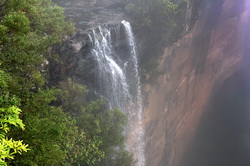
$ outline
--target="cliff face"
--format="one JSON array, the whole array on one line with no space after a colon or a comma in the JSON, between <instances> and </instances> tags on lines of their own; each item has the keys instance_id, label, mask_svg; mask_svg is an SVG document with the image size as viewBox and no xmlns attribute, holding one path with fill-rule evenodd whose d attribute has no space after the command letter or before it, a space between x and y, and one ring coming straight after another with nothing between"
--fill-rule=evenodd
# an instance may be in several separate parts
<instances>
[{"instance_id":1,"label":"cliff face","mask_svg":"<svg viewBox=\"0 0 250 166\"><path fill-rule=\"evenodd\" d=\"M67 18L72 20L77 28L86 30L87 28L92 29L103 24L113 24L120 23L124 18L124 8L126 1L118 0L54 0L52 1L60 6L64 7Z\"/></svg>"},{"instance_id":2,"label":"cliff face","mask_svg":"<svg viewBox=\"0 0 250 166\"><path fill-rule=\"evenodd\" d=\"M166 48L164 54L158 60L157 72L159 75L154 85L149 85L145 86L146 96L144 110L145 115L146 145L146 166L159 166L163 165L172 166L177 166L180 162L184 153L194 136L199 125L201 117L204 113L211 97L211 93L215 87L237 71L244 67L247 50L247 26L250 18L249 3L247 0L208 0L204 2L203 9L198 20L191 32L187 34L180 40L170 47Z\"/></svg>"}]
</instances>

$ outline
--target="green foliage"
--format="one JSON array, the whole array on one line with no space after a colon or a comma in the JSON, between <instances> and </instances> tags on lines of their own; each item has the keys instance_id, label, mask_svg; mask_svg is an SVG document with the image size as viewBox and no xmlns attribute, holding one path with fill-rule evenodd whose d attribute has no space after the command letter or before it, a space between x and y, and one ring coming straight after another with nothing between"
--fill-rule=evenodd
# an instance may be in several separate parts
<instances>
[{"instance_id":1,"label":"green foliage","mask_svg":"<svg viewBox=\"0 0 250 166\"><path fill-rule=\"evenodd\" d=\"M133 163L132 155L124 150L124 143L123 128L126 123L126 117L122 112L116 109L108 110L103 99L89 102L86 98L88 91L84 85L77 84L71 79L61 83L57 87L58 89L51 87L47 87L47 81L42 71L46 60L53 58L50 51L53 46L60 43L66 35L70 34L73 30L72 24L64 21L63 9L57 6L52 4L50 0L8 0L2 3L0 14L0 125L0 164L21 165L43 166L60 165L108 165L111 163L121 165L121 162L128 163ZM15 141L11 138L22 140L29 145L30 150L27 149L27 145L19 141ZM22 152L28 152L21 155Z\"/></svg>"},{"instance_id":2,"label":"green foliage","mask_svg":"<svg viewBox=\"0 0 250 166\"><path fill-rule=\"evenodd\" d=\"M95 165L96 162L101 160L105 155L105 151L101 148L103 145L103 138L99 134L101 130L100 121L97 115L102 111L104 100L94 101L87 103L85 100L86 93L88 92L85 86L78 84L74 83L71 79L68 79L67 82L61 82L60 87L61 89L57 91L59 101L62 105L63 109L71 114L76 120L76 124L80 132L85 134L85 140L77 143L76 149L80 149L82 150L73 151L71 157L74 161L73 163L77 162L86 165Z\"/></svg>"},{"instance_id":3,"label":"green foliage","mask_svg":"<svg viewBox=\"0 0 250 166\"><path fill-rule=\"evenodd\" d=\"M83 165L108 165L112 162L115 163L122 160L126 160L128 164L129 163L133 163L134 161L132 157L128 157L128 155L120 155L123 153L127 153L124 149L125 138L123 134L124 127L127 122L127 118L120 110L116 109L107 110L105 105L105 101L104 99L88 102L85 99L87 91L86 87L75 83L70 79L65 82L60 83L60 89L57 94L63 109L73 116L76 121L76 125L81 132L85 134L85 141L79 142L78 147L82 149L79 156L75 155L75 161L77 161ZM72 152L73 155L76 152Z\"/></svg>"},{"instance_id":4,"label":"green foliage","mask_svg":"<svg viewBox=\"0 0 250 166\"><path fill-rule=\"evenodd\" d=\"M104 150L105 154L105 158L104 158L96 165L101 166L109 165L112 166L118 165L125 166L131 166L135 164L135 162L133 158L133 155L126 151L124 145L125 138L123 134L124 127L127 123L127 118L120 110L116 109L112 109L107 111L100 114L99 115L100 120L99 123L101 127L100 128L98 135L102 138L103 142L103 146L100 148Z\"/></svg>"},{"instance_id":5,"label":"green foliage","mask_svg":"<svg viewBox=\"0 0 250 166\"><path fill-rule=\"evenodd\" d=\"M42 66L42 63L48 58L51 47L56 44L60 43L63 37L72 32L73 28L72 24L64 21L63 9L55 5L51 5L50 0L9 0L4 4L3 11L4 15L0 19L0 68L5 71L12 73L12 76L18 84L11 89L17 91L22 91L22 95L26 95L31 89L38 88L44 85L45 81L41 75L39 70Z\"/></svg>"},{"instance_id":6,"label":"green foliage","mask_svg":"<svg viewBox=\"0 0 250 166\"><path fill-rule=\"evenodd\" d=\"M112 158L107 158L103 161L102 162L97 164L99 166L107 166L105 165L112 166L134 166L136 165L136 161L134 159L133 154L128 152L129 151L119 149L119 150L116 151L116 153L114 153Z\"/></svg>"},{"instance_id":7,"label":"green foliage","mask_svg":"<svg viewBox=\"0 0 250 166\"><path fill-rule=\"evenodd\" d=\"M110 162L116 163L121 160L127 160L125 158L122 159L121 156L126 157L125 155L117 155L121 153L125 153L124 148L124 137L122 133L124 126L126 123L126 117L122 112L116 109L110 110L105 110L105 100L100 100L88 102L84 99L86 95L87 91L86 87L75 83L70 78L66 82L60 83L61 89L53 89L41 90L31 96L30 100L24 108L33 110L26 113L23 120L26 125L26 130L23 132L15 130L15 132L10 136L25 140L29 145L30 151L23 155L16 158L11 164L20 165L61 165L65 164L74 165L106 165ZM50 106L50 103L56 100L55 93L58 97L58 101L63 108ZM132 158L126 158L132 162L133 162ZM82 100L78 100L78 98L84 98ZM67 113L63 112L64 109Z\"/></svg>"},{"instance_id":8,"label":"green foliage","mask_svg":"<svg viewBox=\"0 0 250 166\"><path fill-rule=\"evenodd\" d=\"M125 115L119 110L117 109L112 109L114 110L109 110L104 112L99 115L100 120L100 124L102 127L100 131L100 135L102 136L103 140L103 149L105 149L106 153L106 155L109 155L110 157L114 154L116 146L123 147L124 140L124 136L122 134L124 127L127 123L127 119Z\"/></svg>"},{"instance_id":9,"label":"green foliage","mask_svg":"<svg viewBox=\"0 0 250 166\"><path fill-rule=\"evenodd\" d=\"M86 86L74 83L72 80L73 79L68 78L67 81L59 83L59 88L57 91L57 97L60 104L63 104L63 108L66 112L70 112L72 114L79 114L80 111L82 106L86 103L86 96L88 92Z\"/></svg>"},{"instance_id":10,"label":"green foliage","mask_svg":"<svg viewBox=\"0 0 250 166\"><path fill-rule=\"evenodd\" d=\"M156 8L161 10L158 10L166 15L171 14L169 13L174 13L177 7L176 3L175 5L171 0L156 0L154 5L155 5Z\"/></svg>"},{"instance_id":11,"label":"green foliage","mask_svg":"<svg viewBox=\"0 0 250 166\"><path fill-rule=\"evenodd\" d=\"M32 111L26 112L23 120L26 125L26 130L23 132L16 130L11 136L22 139L26 141L29 145L30 151L22 156L17 156L16 160L11 162L12 164L19 165L58 165L66 163L66 161L70 160L71 153L73 153L73 148L76 148L78 140L84 142L85 134L79 134L78 128L75 124L75 120L73 119L65 113L63 111L60 107L54 107L49 104L55 100L55 89L48 89L44 90L40 89L40 90L29 97L29 102L23 107L27 110L31 110Z\"/></svg>"},{"instance_id":12,"label":"green foliage","mask_svg":"<svg viewBox=\"0 0 250 166\"><path fill-rule=\"evenodd\" d=\"M131 2L126 5L125 8L126 13L131 16L135 21L136 19L136 25L135 25L137 29L144 28L151 28L152 26L152 21L151 19L148 11L146 11L140 3L140 1L133 1L135 2Z\"/></svg>"},{"instance_id":13,"label":"green foliage","mask_svg":"<svg viewBox=\"0 0 250 166\"><path fill-rule=\"evenodd\" d=\"M14 141L5 137L7 130L9 137L18 138L32 145L28 146L32 149L22 156L19 155L15 157L16 161L8 161L20 165L48 165L62 163L66 160L67 152L72 149L73 143L71 143L72 137L76 135L77 131L74 125L75 122L60 109L49 105L55 98L53 89L43 89L46 80L40 71L43 63L49 55L50 48L55 44L60 43L63 37L73 31L72 24L64 21L64 17L62 8L51 4L50 0L8 0L3 4L1 13L4 15L0 19L0 106L0 124L3 153L7 158L12 159L14 154L23 151L27 151L26 146L19 141ZM22 114L23 120L19 120L20 109L15 106L19 106L24 110ZM65 134L73 135L69 139L65 139ZM27 130L23 131L24 127L24 121ZM1 161L5 161L5 156Z\"/></svg>"},{"instance_id":14,"label":"green foliage","mask_svg":"<svg viewBox=\"0 0 250 166\"><path fill-rule=\"evenodd\" d=\"M3 20L2 21L2 26L6 28L4 31L14 35L18 34L19 35L25 34L30 30L29 23L30 23L28 19L25 15L25 14L19 11L20 12L13 12L7 15L5 15Z\"/></svg>"},{"instance_id":15,"label":"green foliage","mask_svg":"<svg viewBox=\"0 0 250 166\"><path fill-rule=\"evenodd\" d=\"M6 91L8 87L8 80L12 79L11 78L8 74L1 70L0 71L0 89L1 87L0 92L2 96L5 92L6 94Z\"/></svg>"},{"instance_id":16,"label":"green foliage","mask_svg":"<svg viewBox=\"0 0 250 166\"><path fill-rule=\"evenodd\" d=\"M66 115L60 108L55 108L51 107L49 110L45 110L42 112L31 113L27 114L24 120L26 125L26 129L22 136L22 137L29 145L32 150L22 156L19 156L14 163L17 165L55 165L64 164L67 157L67 151L71 150L77 135L77 131L74 125L75 121L71 118Z\"/></svg>"},{"instance_id":17,"label":"green foliage","mask_svg":"<svg viewBox=\"0 0 250 166\"><path fill-rule=\"evenodd\" d=\"M26 147L28 146L21 142L24 142L22 141L16 141L11 138L9 140L6 135L9 132L11 132L13 127L18 128L24 130L24 125L22 121L19 117L21 111L17 106L19 105L19 101L16 97L12 96L13 97L9 96L8 91L8 81L12 78L7 74L1 70L0 71L0 91L1 89L0 96L0 148L0 165L7 165L6 160L9 160L14 159L15 154L22 154L22 152L27 152L28 148Z\"/></svg>"},{"instance_id":18,"label":"green foliage","mask_svg":"<svg viewBox=\"0 0 250 166\"><path fill-rule=\"evenodd\" d=\"M165 26L169 26L174 25L174 21L173 18L176 12L178 5L176 4L171 0L157 0L150 2L152 1L140 0L135 0L135 1L128 3L125 7L126 12L132 17L136 20L136 25L138 29L145 28L149 28L155 30L159 27Z\"/></svg>"},{"instance_id":19,"label":"green foliage","mask_svg":"<svg viewBox=\"0 0 250 166\"><path fill-rule=\"evenodd\" d=\"M81 163L85 165L95 165L96 162L102 160L100 159L104 158L105 154L100 148L100 144L101 146L103 143L100 138L95 136L91 139L87 139L89 140L83 145L82 152L82 156L79 157L81 157L80 162Z\"/></svg>"},{"instance_id":20,"label":"green foliage","mask_svg":"<svg viewBox=\"0 0 250 166\"><path fill-rule=\"evenodd\" d=\"M16 127L21 128L23 131L24 129L24 124L23 124L21 119L19 119L19 115L21 111L20 109L15 106L12 106L8 108L0 108L0 117L1 121L0 122L0 138L2 138L4 137L4 133L6 133L10 131L10 126L12 125Z\"/></svg>"},{"instance_id":21,"label":"green foliage","mask_svg":"<svg viewBox=\"0 0 250 166\"><path fill-rule=\"evenodd\" d=\"M15 141L11 139L5 138L1 138L0 141L0 165L5 165L7 166L6 159L14 159L14 155L18 153L18 154L22 154L22 152L28 152L26 151L30 149L27 148L27 145L23 144L22 141Z\"/></svg>"}]
</instances>

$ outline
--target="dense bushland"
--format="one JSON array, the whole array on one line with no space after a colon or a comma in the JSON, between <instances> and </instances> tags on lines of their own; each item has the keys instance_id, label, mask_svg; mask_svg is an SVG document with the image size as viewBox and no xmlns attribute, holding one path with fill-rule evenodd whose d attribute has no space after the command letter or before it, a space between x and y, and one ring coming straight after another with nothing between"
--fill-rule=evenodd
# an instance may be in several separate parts
<instances>
[{"instance_id":1,"label":"dense bushland","mask_svg":"<svg viewBox=\"0 0 250 166\"><path fill-rule=\"evenodd\" d=\"M46 66L49 59L55 57L51 52L51 48L56 45L61 43L67 35L73 33L74 29L71 23L64 21L64 14L63 9L53 4L48 0L0 0L0 164L5 165L42 165L46 166L65 165L111 165L127 166L134 165L133 155L125 150L124 145L125 138L123 135L123 129L127 120L125 115L120 111L114 108L110 110L105 107L105 99L90 102L85 100L88 90L84 85L77 84L71 79L66 80L53 87L49 87L46 77Z\"/></svg>"}]
</instances>

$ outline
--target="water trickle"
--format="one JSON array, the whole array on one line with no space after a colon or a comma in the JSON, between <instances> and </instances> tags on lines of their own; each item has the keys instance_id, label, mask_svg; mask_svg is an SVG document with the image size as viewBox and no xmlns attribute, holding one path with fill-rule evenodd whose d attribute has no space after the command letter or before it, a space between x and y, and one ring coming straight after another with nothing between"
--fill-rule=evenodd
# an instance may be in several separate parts
<instances>
[{"instance_id":1,"label":"water trickle","mask_svg":"<svg viewBox=\"0 0 250 166\"><path fill-rule=\"evenodd\" d=\"M144 151L144 133L142 123L142 106L141 91L140 80L138 70L138 63L136 50L136 46L130 23L122 20L121 25L115 26L101 26L94 30L92 32L88 37L93 47L91 50L91 55L95 61L95 77L97 93L104 96L108 100L110 108L116 107L128 115L128 126L126 127L127 143L127 147L129 151L133 152L137 160L137 166L145 166Z\"/></svg>"}]
</instances>

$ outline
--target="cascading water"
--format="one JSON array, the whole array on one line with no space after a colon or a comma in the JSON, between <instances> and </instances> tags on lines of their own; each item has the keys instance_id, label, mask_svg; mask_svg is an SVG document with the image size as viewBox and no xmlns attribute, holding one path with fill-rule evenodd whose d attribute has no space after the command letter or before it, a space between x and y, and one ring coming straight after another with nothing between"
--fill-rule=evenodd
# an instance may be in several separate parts
<instances>
[{"instance_id":1,"label":"cascading water","mask_svg":"<svg viewBox=\"0 0 250 166\"><path fill-rule=\"evenodd\" d=\"M123 111L128 117L128 126L126 127L127 143L127 147L129 151L133 152L137 160L137 166L145 166L144 149L144 133L142 123L142 105L140 81L138 70L138 64L135 41L133 35L130 23L126 21L122 21L120 25L116 26L101 26L91 32L89 39L92 45L92 48L90 53L95 62L93 63L95 66L94 72L96 93L105 97L108 101L111 108L116 107Z\"/></svg>"},{"instance_id":2,"label":"cascading water","mask_svg":"<svg viewBox=\"0 0 250 166\"><path fill-rule=\"evenodd\" d=\"M136 156L138 161L138 166L144 166L145 164L144 151L145 144L144 146L144 133L142 123L142 99L141 92L140 79L138 69L138 62L137 57L136 46L130 23L125 21L122 21L123 26L124 24L125 32L129 46L130 53L130 57L128 65L130 65L132 70L130 73L131 74L127 77L133 82L129 85L131 86L133 91L135 91L132 107L127 110L129 115L133 115L129 117L129 122L130 122L129 126L130 132L128 138L128 145L129 149L132 149Z\"/></svg>"},{"instance_id":3,"label":"cascading water","mask_svg":"<svg viewBox=\"0 0 250 166\"><path fill-rule=\"evenodd\" d=\"M96 81L98 82L97 85L99 86L100 92L103 95L108 99L111 108L112 107L117 107L121 110L124 106L124 102L121 101L131 98L128 89L127 79L123 71L122 67L121 67L115 62L114 57L116 57L116 54L112 45L111 44L111 30L110 30L106 27L100 27L97 29L92 31L93 40L92 37L91 40L93 41L93 45L92 54L95 58L97 62L97 71L96 73L97 77Z\"/></svg>"}]
</instances>

